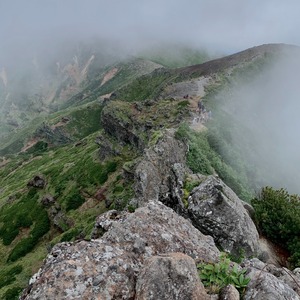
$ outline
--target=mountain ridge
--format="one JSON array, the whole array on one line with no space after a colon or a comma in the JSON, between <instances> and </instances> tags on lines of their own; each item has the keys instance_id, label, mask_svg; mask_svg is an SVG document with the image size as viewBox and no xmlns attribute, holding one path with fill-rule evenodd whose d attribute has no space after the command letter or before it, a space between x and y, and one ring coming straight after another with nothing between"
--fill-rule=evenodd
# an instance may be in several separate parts
<instances>
[{"instance_id":1,"label":"mountain ridge","mask_svg":"<svg viewBox=\"0 0 300 300\"><path fill-rule=\"evenodd\" d=\"M157 211L167 206L186 218L192 219L191 214L195 214L194 219L206 219L200 212L206 210L209 215L208 207L200 209L201 204L195 204L200 199L218 204L222 203L232 214L233 208L229 203L235 199L227 189L228 184L241 199L249 201L254 195L255 184L247 175L253 168L245 163L233 148L228 148L225 129L231 127L218 125L219 115L227 116L213 97L223 90L230 90L230 86L242 78L249 79L258 74L275 60L274 56L297 48L280 44L255 47L227 57L184 68L169 69L141 60L125 64L121 75L122 68L112 72L116 66L108 67L78 94L66 100L66 106L56 106L57 111L48 117L42 117L39 125L20 130L20 137L1 147L2 161L0 169L1 186L0 201L0 236L2 241L3 256L1 262L5 272L13 272L13 267L20 266L25 270L12 276L12 284L5 285L0 294L4 297L10 289L21 290L31 275L38 269L47 253L57 242L69 242L55 247L47 259L52 259L61 248L77 247L80 239L90 240L96 217L107 211L120 210L141 212L150 200L163 203ZM236 256L230 243L232 238L229 233L214 236L220 226L216 220L207 218L210 229L198 224L194 226L213 236L214 243ZM255 226L249 215L253 208L238 198L238 212L252 225L242 225L242 230ZM29 202L33 211L41 210L45 219L38 220L33 212L23 223L23 214L17 208L28 209ZM250 254L258 255L258 233L254 233ZM33 187L28 184L37 178L46 182L43 187ZM203 103L207 111L212 110L212 119L208 118L205 111L199 111L198 101ZM23 299L35 299L34 292L39 284L31 282L32 292ZM140 245L133 245L134 251L143 251L144 238ZM99 243L103 230L99 228L95 244ZM194 121L203 129L198 132L193 130ZM271 254L263 252L260 257L267 256L266 263ZM229 155L235 155L235 162L228 160ZM134 221L134 214L127 212L130 219ZM112 76L103 84L110 71ZM36 236L37 227L42 230ZM32 147L26 147L30 141ZM39 253L37 260L34 253Z\"/></svg>"}]
</instances>

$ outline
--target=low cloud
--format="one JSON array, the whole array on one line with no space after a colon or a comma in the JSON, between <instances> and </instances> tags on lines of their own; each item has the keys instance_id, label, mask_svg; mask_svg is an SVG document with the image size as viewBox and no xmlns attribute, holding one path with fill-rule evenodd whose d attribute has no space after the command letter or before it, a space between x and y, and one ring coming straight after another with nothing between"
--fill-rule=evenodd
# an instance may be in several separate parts
<instances>
[{"instance_id":1,"label":"low cloud","mask_svg":"<svg viewBox=\"0 0 300 300\"><path fill-rule=\"evenodd\" d=\"M299 131L300 125L300 120L299 116L300 108L300 86L299 82L300 74L300 57L299 48L289 54L291 55L286 54L276 61L272 61L271 66L261 73L257 73L256 77L248 80L246 84L238 84L229 94L221 96L224 104L223 109L228 113L239 129L231 132L232 136L232 143L240 152L241 156L253 165L259 172L257 176L261 178L254 178L262 185L269 185L278 188L282 187L287 189L292 193L296 193L300 194L300 175L299 171L300 161L299 151L300 147Z\"/></svg>"},{"instance_id":2,"label":"low cloud","mask_svg":"<svg viewBox=\"0 0 300 300\"><path fill-rule=\"evenodd\" d=\"M1 19L0 34L2 49L0 49L0 56L9 57L11 50L15 48L24 50L33 48L53 48L63 40L86 39L95 37L109 39L122 43L122 48L133 53L150 45L161 42L180 42L191 46L205 48L224 53L231 53L263 43L280 42L300 45L300 37L298 33L300 22L298 15L300 7L300 2L295 0L284 2L277 0L258 1L218 0L159 1L131 0L126 1L116 0L109 1L105 0L46 0L12 1L4 0L0 2ZM16 51L21 56L20 51Z\"/></svg>"}]
</instances>

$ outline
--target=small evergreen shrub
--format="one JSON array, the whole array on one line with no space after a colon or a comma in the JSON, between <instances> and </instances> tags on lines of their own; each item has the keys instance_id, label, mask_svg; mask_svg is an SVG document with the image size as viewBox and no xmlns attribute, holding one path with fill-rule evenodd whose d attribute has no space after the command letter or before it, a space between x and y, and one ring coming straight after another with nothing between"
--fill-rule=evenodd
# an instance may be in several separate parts
<instances>
[{"instance_id":1,"label":"small evergreen shrub","mask_svg":"<svg viewBox=\"0 0 300 300\"><path fill-rule=\"evenodd\" d=\"M0 288L1 288L10 284L16 280L15 275L19 274L22 272L23 268L21 265L17 265L7 270L1 270L0 273Z\"/></svg>"},{"instance_id":2,"label":"small evergreen shrub","mask_svg":"<svg viewBox=\"0 0 300 300\"><path fill-rule=\"evenodd\" d=\"M70 211L70 210L79 208L85 201L85 198L80 195L79 190L77 193L75 192L71 195L67 197L66 202L66 211Z\"/></svg>"},{"instance_id":3,"label":"small evergreen shrub","mask_svg":"<svg viewBox=\"0 0 300 300\"><path fill-rule=\"evenodd\" d=\"M300 238L299 234L300 230L300 199L298 195L290 195L286 190L282 189L277 190L270 187L264 187L258 197L252 200L252 204L255 210L255 216L257 224L260 229L269 239L287 249L291 252L290 260L294 266L300 266Z\"/></svg>"},{"instance_id":4,"label":"small evergreen shrub","mask_svg":"<svg viewBox=\"0 0 300 300\"><path fill-rule=\"evenodd\" d=\"M38 214L38 217L43 210L37 202L38 196L36 189L30 189L27 194L18 196L22 198L17 202L11 205L7 204L2 207L0 211L0 222L2 223L2 227L0 229L0 237L2 240L4 245L10 245L14 239L18 236L20 228L29 228L33 223L33 222Z\"/></svg>"},{"instance_id":5,"label":"small evergreen shrub","mask_svg":"<svg viewBox=\"0 0 300 300\"><path fill-rule=\"evenodd\" d=\"M46 234L50 229L50 221L46 210L38 203L38 195L36 189L30 189L27 194L23 195L20 200L12 205L4 205L0 212L0 220L3 224L0 230L0 237L2 238L4 245L10 245L19 233L19 228L30 228L29 236L23 239L15 245L15 246L11 251L8 257L7 261L15 261L32 250L38 242L40 238Z\"/></svg>"},{"instance_id":6,"label":"small evergreen shrub","mask_svg":"<svg viewBox=\"0 0 300 300\"><path fill-rule=\"evenodd\" d=\"M23 288L19 287L14 287L9 289L4 293L3 298L3 300L18 300L19 298L19 294L22 292Z\"/></svg>"}]
</instances>

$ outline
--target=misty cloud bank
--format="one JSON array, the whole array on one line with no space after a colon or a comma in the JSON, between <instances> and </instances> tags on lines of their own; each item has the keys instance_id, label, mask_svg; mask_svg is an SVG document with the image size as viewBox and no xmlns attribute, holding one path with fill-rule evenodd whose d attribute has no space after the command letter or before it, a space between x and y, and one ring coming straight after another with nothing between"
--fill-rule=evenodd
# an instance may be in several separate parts
<instances>
[{"instance_id":1,"label":"misty cloud bank","mask_svg":"<svg viewBox=\"0 0 300 300\"><path fill-rule=\"evenodd\" d=\"M97 38L113 40L120 44L116 48L131 54L162 42L181 43L190 47L203 48L218 52L227 54L265 43L287 43L300 45L300 37L298 33L300 22L298 15L300 7L300 2L296 0L285 2L274 0L259 1L219 0L210 1L202 0L174 1L170 0L160 1L156 0L150 1L130 0L126 1L116 0L109 1L105 0L43 0L16 1L2 0L0 4L0 37L1 41L0 60L4 60L26 56L26 52L33 52L46 51L50 54L58 45L74 40L83 40Z\"/></svg>"},{"instance_id":2,"label":"misty cloud bank","mask_svg":"<svg viewBox=\"0 0 300 300\"><path fill-rule=\"evenodd\" d=\"M259 180L262 185L269 185L278 188L286 188L289 192L300 194L300 136L299 132L300 126L300 55L298 50L290 56L281 57L277 62L261 74L257 74L256 78L234 88L229 94L225 96L223 109L237 125L238 130L232 135L232 143L237 150L238 148L242 156L259 171L258 176L263 176Z\"/></svg>"}]
</instances>

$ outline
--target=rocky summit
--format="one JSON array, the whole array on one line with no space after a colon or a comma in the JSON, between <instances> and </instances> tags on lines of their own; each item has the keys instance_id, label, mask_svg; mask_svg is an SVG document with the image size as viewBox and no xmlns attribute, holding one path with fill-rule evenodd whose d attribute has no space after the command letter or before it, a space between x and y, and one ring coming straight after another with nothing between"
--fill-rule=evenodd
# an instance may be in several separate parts
<instances>
[{"instance_id":1,"label":"rocky summit","mask_svg":"<svg viewBox=\"0 0 300 300\"><path fill-rule=\"evenodd\" d=\"M61 61L57 58L56 68L49 62L48 82L34 76L30 79L41 87L37 95L34 89L24 89L24 103L17 100L19 94L12 89L19 83L17 79L11 83L8 70L3 69L0 86L0 103L5 103L0 114L1 140L0 153L0 299L23 299L176 300L233 300L238 299L281 300L300 299L299 245L300 203L297 195L290 195L284 190L261 189L268 181L267 176L281 183L283 179L267 172L268 160L259 160L264 147L257 149L252 128L260 126L260 134L267 139L268 127L262 126L259 108L243 116L242 112L249 103L249 98L240 97L240 85L246 90L269 76L269 71L284 57L291 59L299 55L299 48L280 44L271 44L256 47L228 56L203 62L195 55L194 65L172 69L157 59L153 61L148 57L114 59L103 56L98 46L87 47ZM263 99L253 99L263 106ZM245 117L251 126L244 123Z\"/></svg>"}]
</instances>

